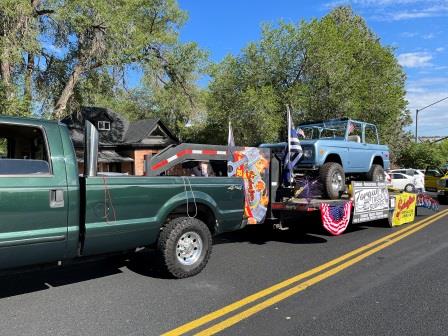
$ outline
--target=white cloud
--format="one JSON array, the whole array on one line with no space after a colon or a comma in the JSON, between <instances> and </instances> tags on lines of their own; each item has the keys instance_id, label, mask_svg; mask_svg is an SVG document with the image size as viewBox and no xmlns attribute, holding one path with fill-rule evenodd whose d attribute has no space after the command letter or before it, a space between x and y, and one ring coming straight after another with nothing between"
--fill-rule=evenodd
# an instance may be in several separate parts
<instances>
[{"instance_id":1,"label":"white cloud","mask_svg":"<svg viewBox=\"0 0 448 336\"><path fill-rule=\"evenodd\" d=\"M413 52L411 53L404 53L400 54L397 58L400 65L404 67L414 68L430 66L432 65L430 62L432 58L431 54L427 52Z\"/></svg>"},{"instance_id":2,"label":"white cloud","mask_svg":"<svg viewBox=\"0 0 448 336\"><path fill-rule=\"evenodd\" d=\"M406 97L408 101L408 108L411 112L412 119L415 120L415 113L416 109L421 109L448 96L448 77L426 77L424 78L409 81L407 85L407 93ZM448 99L427 108L419 113L419 135L448 135ZM413 131L413 127L409 128Z\"/></svg>"},{"instance_id":3,"label":"white cloud","mask_svg":"<svg viewBox=\"0 0 448 336\"><path fill-rule=\"evenodd\" d=\"M435 37L441 33L441 32L434 33L434 32L427 33L409 32L404 32L400 34L401 37L408 38L416 38L414 37L421 38L427 40L435 38Z\"/></svg>"},{"instance_id":4,"label":"white cloud","mask_svg":"<svg viewBox=\"0 0 448 336\"><path fill-rule=\"evenodd\" d=\"M391 19L394 21L405 20L410 19L423 18L428 17L431 15L429 13L413 11L401 11L403 12L398 12L392 13L389 15L389 19Z\"/></svg>"},{"instance_id":5,"label":"white cloud","mask_svg":"<svg viewBox=\"0 0 448 336\"><path fill-rule=\"evenodd\" d=\"M410 38L418 36L418 33L412 32L404 32L399 35L406 38Z\"/></svg>"},{"instance_id":6,"label":"white cloud","mask_svg":"<svg viewBox=\"0 0 448 336\"><path fill-rule=\"evenodd\" d=\"M436 3L438 0L334 0L336 1L331 1L325 4L326 7L331 8L338 6L345 5L350 5L364 7L384 7L396 5L406 5L422 3Z\"/></svg>"},{"instance_id":7,"label":"white cloud","mask_svg":"<svg viewBox=\"0 0 448 336\"><path fill-rule=\"evenodd\" d=\"M435 17L443 17L448 16L448 0L335 0L325 4L324 7L331 8L342 5L350 5L356 8L368 10L371 15L371 18L380 21L396 21Z\"/></svg>"},{"instance_id":8,"label":"white cloud","mask_svg":"<svg viewBox=\"0 0 448 336\"><path fill-rule=\"evenodd\" d=\"M428 33L430 34L426 34L422 36L424 40L425 39L432 39L436 36L435 35L434 33Z\"/></svg>"},{"instance_id":9,"label":"white cloud","mask_svg":"<svg viewBox=\"0 0 448 336\"><path fill-rule=\"evenodd\" d=\"M435 51L440 52L442 52L446 49L442 47L440 47L435 49L437 50Z\"/></svg>"}]
</instances>

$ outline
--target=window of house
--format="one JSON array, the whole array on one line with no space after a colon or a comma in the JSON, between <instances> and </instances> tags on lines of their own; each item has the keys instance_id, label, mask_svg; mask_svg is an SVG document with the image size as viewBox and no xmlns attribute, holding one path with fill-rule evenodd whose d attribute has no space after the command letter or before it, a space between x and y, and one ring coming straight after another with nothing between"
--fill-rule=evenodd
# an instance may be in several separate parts
<instances>
[{"instance_id":1,"label":"window of house","mask_svg":"<svg viewBox=\"0 0 448 336\"><path fill-rule=\"evenodd\" d=\"M98 130L103 131L109 131L110 129L110 122L108 121L98 121Z\"/></svg>"},{"instance_id":2,"label":"window of house","mask_svg":"<svg viewBox=\"0 0 448 336\"><path fill-rule=\"evenodd\" d=\"M158 137L166 137L166 135L162 130L160 127L157 127L151 134L151 136Z\"/></svg>"},{"instance_id":3,"label":"window of house","mask_svg":"<svg viewBox=\"0 0 448 336\"><path fill-rule=\"evenodd\" d=\"M0 175L33 175L50 174L51 171L48 151L44 135L40 128L27 126L18 125L0 124Z\"/></svg>"}]
</instances>

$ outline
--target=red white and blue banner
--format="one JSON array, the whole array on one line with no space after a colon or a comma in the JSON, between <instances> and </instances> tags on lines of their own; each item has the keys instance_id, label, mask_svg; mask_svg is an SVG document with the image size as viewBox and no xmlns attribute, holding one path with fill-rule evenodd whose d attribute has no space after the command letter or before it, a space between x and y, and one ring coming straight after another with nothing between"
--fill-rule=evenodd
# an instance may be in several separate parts
<instances>
[{"instance_id":1,"label":"red white and blue banner","mask_svg":"<svg viewBox=\"0 0 448 336\"><path fill-rule=\"evenodd\" d=\"M341 204L332 204L324 203L320 204L321 219L323 226L330 234L335 235L339 235L343 233L347 228L350 221L351 212L352 206L352 201L348 201Z\"/></svg>"}]
</instances>

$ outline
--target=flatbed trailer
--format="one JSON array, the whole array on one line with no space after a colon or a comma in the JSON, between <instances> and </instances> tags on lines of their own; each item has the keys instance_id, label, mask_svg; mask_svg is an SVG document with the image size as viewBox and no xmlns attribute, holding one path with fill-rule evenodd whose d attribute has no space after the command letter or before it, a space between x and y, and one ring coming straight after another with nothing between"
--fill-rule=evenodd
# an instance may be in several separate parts
<instances>
[{"instance_id":1,"label":"flatbed trailer","mask_svg":"<svg viewBox=\"0 0 448 336\"><path fill-rule=\"evenodd\" d=\"M262 180L265 188L259 198L268 197L265 206L260 206L256 209L252 208L250 202L246 202L246 218L249 225L265 224L283 228L289 225L297 225L297 221L289 221L288 219L301 217L311 213L319 213L323 204L333 207L343 207L347 202L351 203L350 223L361 223L376 220L386 220L392 227L392 216L395 206L395 197L401 193L387 189L386 185L375 185L376 182L360 182L354 181L351 188L346 188L350 191L342 195L340 199L334 200L322 198L319 191L303 192L304 187L299 184L305 177L296 176L296 185L286 185L282 184L284 148L277 144L273 146L249 147L237 147L231 149L239 153L233 161L228 161L230 149L226 146L216 145L182 144L168 148L159 154L152 157L148 164L148 175L164 174L176 165L183 164L187 161L223 161L221 166L228 167L228 171L239 173L245 179L246 199L253 197L253 193L257 192L253 186L255 181L250 181L254 174L250 169L261 174L258 181ZM380 210L373 208L371 204L367 204L372 210L367 210L360 214L359 207L366 207L366 199L357 199L358 192L362 192L361 188L368 188L367 192L377 192L382 198L383 206ZM263 160L267 161L262 171L252 167L246 171L239 171L243 163L247 164L251 162L254 167ZM262 209L263 216L252 218L251 210L259 214ZM220 174L224 174L221 169Z\"/></svg>"},{"instance_id":2,"label":"flatbed trailer","mask_svg":"<svg viewBox=\"0 0 448 336\"><path fill-rule=\"evenodd\" d=\"M307 198L293 198L282 201L275 202L271 203L271 207L273 211L287 211L304 212L308 212L319 211L321 204L340 205L350 200L348 197L337 200L327 200L319 198L305 199Z\"/></svg>"}]
</instances>

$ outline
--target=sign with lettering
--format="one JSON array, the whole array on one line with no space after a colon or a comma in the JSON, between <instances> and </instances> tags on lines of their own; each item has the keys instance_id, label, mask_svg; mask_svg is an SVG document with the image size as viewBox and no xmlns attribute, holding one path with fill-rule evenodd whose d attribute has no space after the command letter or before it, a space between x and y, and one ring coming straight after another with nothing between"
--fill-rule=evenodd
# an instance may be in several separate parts
<instances>
[{"instance_id":1,"label":"sign with lettering","mask_svg":"<svg viewBox=\"0 0 448 336\"><path fill-rule=\"evenodd\" d=\"M393 213L392 226L396 226L400 225L414 221L417 195L409 193L403 193L395 196L395 209Z\"/></svg>"},{"instance_id":2,"label":"sign with lettering","mask_svg":"<svg viewBox=\"0 0 448 336\"><path fill-rule=\"evenodd\" d=\"M384 182L352 182L353 198L353 204L354 210L352 223L357 223L368 222L388 218L389 210L389 195L386 183Z\"/></svg>"}]
</instances>

